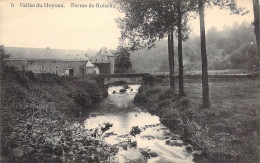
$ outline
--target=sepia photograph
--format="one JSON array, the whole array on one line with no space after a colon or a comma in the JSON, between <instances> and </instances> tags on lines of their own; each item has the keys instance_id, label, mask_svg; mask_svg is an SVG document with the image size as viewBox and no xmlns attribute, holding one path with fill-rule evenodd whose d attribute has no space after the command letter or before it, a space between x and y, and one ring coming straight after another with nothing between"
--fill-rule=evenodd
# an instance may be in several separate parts
<instances>
[{"instance_id":1,"label":"sepia photograph","mask_svg":"<svg viewBox=\"0 0 260 163\"><path fill-rule=\"evenodd\" d=\"M0 163L202 163L260 163L260 10L259 0L0 0L0 147Z\"/></svg>"}]
</instances>

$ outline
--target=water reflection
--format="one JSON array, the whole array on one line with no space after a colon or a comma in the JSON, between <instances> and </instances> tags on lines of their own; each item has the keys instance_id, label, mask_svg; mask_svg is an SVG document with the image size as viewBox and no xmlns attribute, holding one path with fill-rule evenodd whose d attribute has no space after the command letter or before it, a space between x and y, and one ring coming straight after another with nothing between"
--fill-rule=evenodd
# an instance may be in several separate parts
<instances>
[{"instance_id":1,"label":"water reflection","mask_svg":"<svg viewBox=\"0 0 260 163\"><path fill-rule=\"evenodd\" d=\"M137 92L139 85L130 85L130 88L124 93L120 93L120 89L124 89L122 86L118 86L110 87L108 90L109 95L106 99L96 106L95 110L92 111L87 118L84 123L86 129L95 129L101 126L106 123L114 124L111 128L103 133L102 134L101 138L105 141L110 144L119 144L123 142L136 142L136 147L129 148L125 149L121 148L120 149L117 155L119 162L128 162L142 158L141 151L145 151L149 154L159 155L158 156L152 157L147 162L166 162L187 163L192 162L192 156L185 151L185 146L174 146L166 145L166 141L172 141L177 136L170 132L169 129L162 125L159 120L159 117L150 114L141 110L132 103L134 97ZM141 132L136 135L131 135L130 133L133 127L138 126ZM180 140L176 140L180 144L183 142ZM143 162L146 162L144 159Z\"/></svg>"}]
</instances>

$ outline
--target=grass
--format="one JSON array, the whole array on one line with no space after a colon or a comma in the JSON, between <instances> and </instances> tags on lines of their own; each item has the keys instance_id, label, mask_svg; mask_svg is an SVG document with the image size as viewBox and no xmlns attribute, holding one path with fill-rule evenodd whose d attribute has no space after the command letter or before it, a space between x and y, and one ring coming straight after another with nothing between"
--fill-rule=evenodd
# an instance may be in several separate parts
<instances>
[{"instance_id":1,"label":"grass","mask_svg":"<svg viewBox=\"0 0 260 163\"><path fill-rule=\"evenodd\" d=\"M260 117L259 113L260 109L260 79L229 79L209 80L211 107L206 109L201 107L202 93L200 80L190 80L185 80L185 89L186 97L180 99L176 93L171 97L166 96L169 91L169 85L167 80L159 82L152 86L145 86L141 88L142 92L138 94L146 98L146 102L142 105L149 111L160 116L162 122L167 126L176 132L179 132L186 141L193 144L195 148L203 150L203 155L196 157L194 161L199 162L219 162L223 163L230 162L244 162L242 163L253 162L258 163L260 160L260 137L259 133L260 129ZM148 92L154 92L152 94Z\"/></svg>"},{"instance_id":2,"label":"grass","mask_svg":"<svg viewBox=\"0 0 260 163\"><path fill-rule=\"evenodd\" d=\"M260 137L259 133L260 129L260 113L259 115L260 107L260 79L247 79L231 80L225 79L227 80L209 81L211 107L208 109L203 109L199 107L194 107L194 121L204 128L208 128L207 136L210 141L209 150L210 155L208 156L216 162L224 162L225 160L231 162L260 162L260 157L259 143ZM186 92L190 100L198 106L201 100L201 86L198 81L194 82L188 81L186 85Z\"/></svg>"},{"instance_id":3,"label":"grass","mask_svg":"<svg viewBox=\"0 0 260 163\"><path fill-rule=\"evenodd\" d=\"M93 145L93 148L97 146L94 140L84 141L89 135L84 135L85 131L81 130L75 132L78 128L71 130L67 128L75 119L82 111L90 108L92 104L100 100L107 95L107 90L99 78L93 77L80 78L66 77L61 77L54 74L34 74L30 72L20 72L11 67L4 67L1 76L1 120L1 153L0 162L60 162L64 160L71 163L73 159L80 159L82 163L87 161L94 154L101 160L106 159L111 152L105 152L110 147L105 148L103 153L82 149L86 146ZM81 135L82 140L77 142L73 139ZM65 144L78 144L74 149ZM77 153L84 151L85 155L84 157Z\"/></svg>"}]
</instances>

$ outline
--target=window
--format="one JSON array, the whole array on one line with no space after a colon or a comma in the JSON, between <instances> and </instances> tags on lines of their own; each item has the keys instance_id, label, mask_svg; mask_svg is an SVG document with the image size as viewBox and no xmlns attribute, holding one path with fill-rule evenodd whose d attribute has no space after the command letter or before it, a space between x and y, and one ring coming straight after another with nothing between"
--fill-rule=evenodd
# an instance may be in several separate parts
<instances>
[{"instance_id":1,"label":"window","mask_svg":"<svg viewBox=\"0 0 260 163\"><path fill-rule=\"evenodd\" d=\"M44 70L45 70L45 66L41 66L41 69Z\"/></svg>"}]
</instances>

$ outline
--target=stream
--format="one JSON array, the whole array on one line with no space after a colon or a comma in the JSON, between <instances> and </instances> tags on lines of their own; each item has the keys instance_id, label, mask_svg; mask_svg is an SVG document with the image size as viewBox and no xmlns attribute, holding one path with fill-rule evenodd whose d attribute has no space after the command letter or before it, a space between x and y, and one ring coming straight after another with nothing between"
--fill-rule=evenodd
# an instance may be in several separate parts
<instances>
[{"instance_id":1,"label":"stream","mask_svg":"<svg viewBox=\"0 0 260 163\"><path fill-rule=\"evenodd\" d=\"M186 149L186 147L180 139L179 135L170 132L169 129L160 123L159 117L144 111L137 107L132 103L133 99L137 92L140 85L130 85L126 92L123 93L119 91L124 87L122 86L113 86L108 88L108 97L96 105L87 116L84 122L85 129L99 132L99 138L109 144L119 146L119 151L113 160L116 162L147 162L151 163L160 162L165 163L169 162L174 163L191 163L193 158L191 154ZM96 130L99 128L104 129L101 131ZM104 128L104 124L108 125Z\"/></svg>"}]
</instances>

